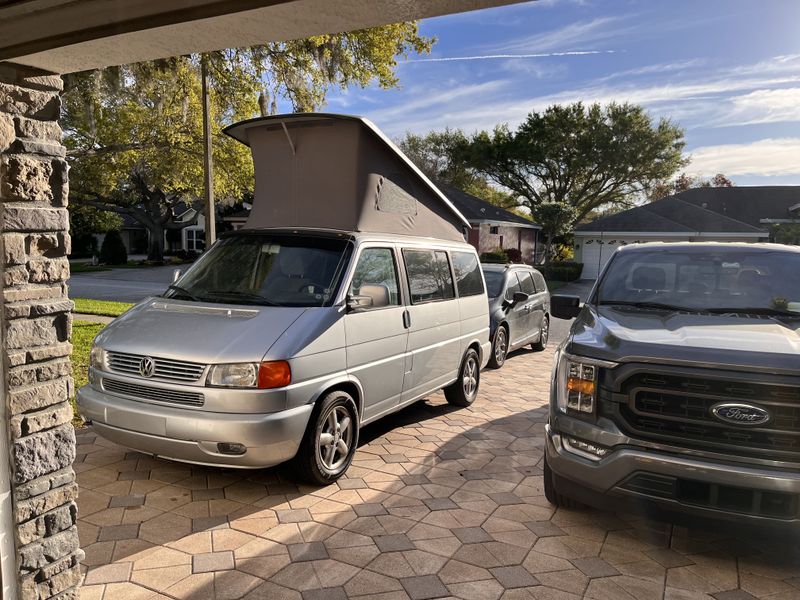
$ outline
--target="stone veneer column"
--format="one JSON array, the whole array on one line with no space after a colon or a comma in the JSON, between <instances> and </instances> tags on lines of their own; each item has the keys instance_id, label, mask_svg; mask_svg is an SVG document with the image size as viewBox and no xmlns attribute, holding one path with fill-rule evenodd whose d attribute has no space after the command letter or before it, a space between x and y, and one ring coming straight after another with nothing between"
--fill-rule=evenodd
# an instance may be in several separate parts
<instances>
[{"instance_id":1,"label":"stone veneer column","mask_svg":"<svg viewBox=\"0 0 800 600\"><path fill-rule=\"evenodd\" d=\"M77 534L77 486L72 465L75 458L75 433L71 423L72 411L69 401L73 387L70 364L71 304L67 295L69 240L67 206L68 191L67 168L59 124L61 79L58 75L8 63L0 63L0 212L3 295L0 303L2 368L0 402L4 403L5 420L0 431L0 443L8 443L12 515L0 515L13 528L19 596L24 599L77 598L82 555Z\"/></svg>"}]
</instances>

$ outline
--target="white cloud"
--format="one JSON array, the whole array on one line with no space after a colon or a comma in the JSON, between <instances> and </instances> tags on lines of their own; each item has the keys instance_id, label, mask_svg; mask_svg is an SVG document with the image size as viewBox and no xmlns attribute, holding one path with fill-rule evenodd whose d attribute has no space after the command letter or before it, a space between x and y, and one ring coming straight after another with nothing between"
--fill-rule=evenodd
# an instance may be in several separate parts
<instances>
[{"instance_id":1,"label":"white cloud","mask_svg":"<svg viewBox=\"0 0 800 600\"><path fill-rule=\"evenodd\" d=\"M800 138L777 138L775 139L764 139L749 143L716 145L697 148L691 152L692 161L687 170L691 174L707 176L722 172L729 176L755 175L764 176L800 175Z\"/></svg>"},{"instance_id":2,"label":"white cloud","mask_svg":"<svg viewBox=\"0 0 800 600\"><path fill-rule=\"evenodd\" d=\"M568 47L588 48L609 40L618 40L622 34L628 32L632 26L623 24L631 17L600 17L589 21L583 21L570 24L555 30L530 35L507 42L497 47L497 51L512 52L541 52Z\"/></svg>"},{"instance_id":3,"label":"white cloud","mask_svg":"<svg viewBox=\"0 0 800 600\"><path fill-rule=\"evenodd\" d=\"M731 107L729 111L721 117L716 124L720 126L759 124L781 122L795 122L800 121L800 87L791 87L776 89L759 89L730 99Z\"/></svg>"}]
</instances>

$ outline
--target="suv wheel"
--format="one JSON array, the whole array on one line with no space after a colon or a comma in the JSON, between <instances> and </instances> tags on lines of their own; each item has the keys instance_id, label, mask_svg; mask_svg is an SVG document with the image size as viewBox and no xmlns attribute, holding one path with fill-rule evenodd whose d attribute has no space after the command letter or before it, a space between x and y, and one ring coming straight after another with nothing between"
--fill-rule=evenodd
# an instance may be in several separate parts
<instances>
[{"instance_id":1,"label":"suv wheel","mask_svg":"<svg viewBox=\"0 0 800 600\"><path fill-rule=\"evenodd\" d=\"M572 509L581 507L581 504L574 500L558 493L555 486L555 476L550 468L545 455L543 462L543 469L544 491L545 497L549 503L554 506Z\"/></svg>"},{"instance_id":2,"label":"suv wheel","mask_svg":"<svg viewBox=\"0 0 800 600\"><path fill-rule=\"evenodd\" d=\"M542 320L540 328L540 336L538 341L532 344L533 350L537 351L541 351L546 349L549 339L549 316L545 315Z\"/></svg>"},{"instance_id":3,"label":"suv wheel","mask_svg":"<svg viewBox=\"0 0 800 600\"><path fill-rule=\"evenodd\" d=\"M505 326L501 324L496 331L492 347L492 354L489 361L489 367L496 369L502 367L505 361L508 350L508 334Z\"/></svg>"},{"instance_id":4,"label":"suv wheel","mask_svg":"<svg viewBox=\"0 0 800 600\"><path fill-rule=\"evenodd\" d=\"M335 481L344 474L351 462L357 446L359 434L359 421L355 400L345 391L332 391L319 402L314 410L296 458L295 462L304 479L319 485L327 485Z\"/></svg>"},{"instance_id":5,"label":"suv wheel","mask_svg":"<svg viewBox=\"0 0 800 600\"><path fill-rule=\"evenodd\" d=\"M461 407L466 407L471 405L477 396L480 380L480 361L478 353L472 348L469 348L463 358L458 377L456 381L444 389L445 396L449 404Z\"/></svg>"}]
</instances>

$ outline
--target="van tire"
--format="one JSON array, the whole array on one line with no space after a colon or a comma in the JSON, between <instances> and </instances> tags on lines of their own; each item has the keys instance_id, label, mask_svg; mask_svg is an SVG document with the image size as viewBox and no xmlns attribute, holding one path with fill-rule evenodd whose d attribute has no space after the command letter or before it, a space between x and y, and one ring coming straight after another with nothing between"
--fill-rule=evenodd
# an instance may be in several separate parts
<instances>
[{"instance_id":1,"label":"van tire","mask_svg":"<svg viewBox=\"0 0 800 600\"><path fill-rule=\"evenodd\" d=\"M471 405L477 396L480 382L480 359L478 354L474 348L469 348L463 357L457 380L444 389L444 393L447 400L450 405L461 407L466 407Z\"/></svg>"},{"instance_id":2,"label":"van tire","mask_svg":"<svg viewBox=\"0 0 800 600\"><path fill-rule=\"evenodd\" d=\"M324 486L333 483L343 475L351 464L358 443L359 431L359 417L355 401L351 395L341 390L334 390L318 401L313 411L297 454L293 462L303 479L313 484ZM344 442L348 449L345 455L341 456L340 440Z\"/></svg>"},{"instance_id":3,"label":"van tire","mask_svg":"<svg viewBox=\"0 0 800 600\"><path fill-rule=\"evenodd\" d=\"M581 508L582 504L557 492L555 484L555 476L550 467L545 456L543 460L543 469L544 491L545 497L550 504L557 507L572 509Z\"/></svg>"},{"instance_id":4,"label":"van tire","mask_svg":"<svg viewBox=\"0 0 800 600\"><path fill-rule=\"evenodd\" d=\"M502 367L505 362L508 351L509 340L508 339L508 331L505 325L500 325L496 330L491 349L491 355L487 365L494 369L498 369Z\"/></svg>"},{"instance_id":5,"label":"van tire","mask_svg":"<svg viewBox=\"0 0 800 600\"><path fill-rule=\"evenodd\" d=\"M532 344L532 349L535 351L541 351L545 350L548 344L549 338L549 328L550 324L549 316L545 315L542 320L540 327L540 336L538 341Z\"/></svg>"}]
</instances>

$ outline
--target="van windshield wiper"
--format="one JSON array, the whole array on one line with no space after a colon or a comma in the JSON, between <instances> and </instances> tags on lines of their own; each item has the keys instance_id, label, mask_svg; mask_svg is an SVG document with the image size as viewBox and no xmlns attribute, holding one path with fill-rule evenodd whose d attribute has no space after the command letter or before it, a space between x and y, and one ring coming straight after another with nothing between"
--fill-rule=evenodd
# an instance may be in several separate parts
<instances>
[{"instance_id":1,"label":"van windshield wiper","mask_svg":"<svg viewBox=\"0 0 800 600\"><path fill-rule=\"evenodd\" d=\"M688 307L671 305L664 303L615 300L604 300L597 303L600 305L623 306L648 309L660 310L691 312L701 312L700 310Z\"/></svg>"},{"instance_id":2,"label":"van windshield wiper","mask_svg":"<svg viewBox=\"0 0 800 600\"><path fill-rule=\"evenodd\" d=\"M259 294L237 290L221 290L219 291L213 291L207 292L208 295L218 297L225 297L248 300L261 304L269 306L278 306L280 305Z\"/></svg>"},{"instance_id":3,"label":"van windshield wiper","mask_svg":"<svg viewBox=\"0 0 800 600\"><path fill-rule=\"evenodd\" d=\"M800 318L800 313L788 310L766 307L727 307L725 308L712 308L706 309L706 312L714 314L747 314L784 317Z\"/></svg>"},{"instance_id":4,"label":"van windshield wiper","mask_svg":"<svg viewBox=\"0 0 800 600\"><path fill-rule=\"evenodd\" d=\"M202 300L184 288L173 284L171 284L166 288L169 290L173 290L186 297L194 301L198 302L202 302Z\"/></svg>"}]
</instances>

